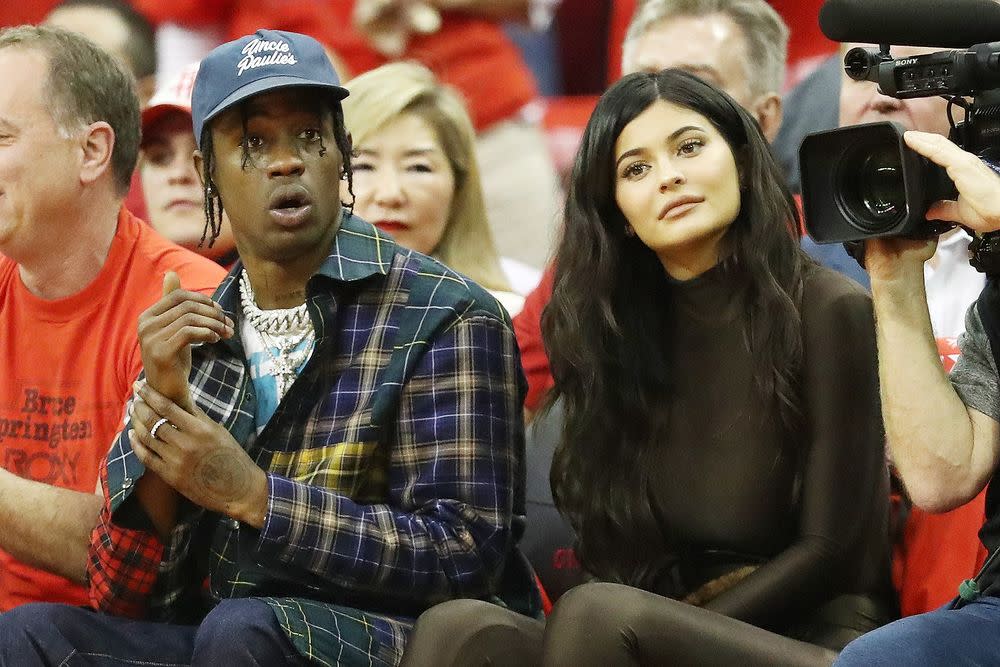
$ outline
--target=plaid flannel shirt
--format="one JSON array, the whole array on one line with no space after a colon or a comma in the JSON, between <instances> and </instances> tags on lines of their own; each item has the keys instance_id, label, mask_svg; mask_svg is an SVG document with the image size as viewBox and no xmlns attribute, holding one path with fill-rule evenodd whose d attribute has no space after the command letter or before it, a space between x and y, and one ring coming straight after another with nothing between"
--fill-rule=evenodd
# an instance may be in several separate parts
<instances>
[{"instance_id":1,"label":"plaid flannel shirt","mask_svg":"<svg viewBox=\"0 0 1000 667\"><path fill-rule=\"evenodd\" d=\"M335 620L330 611L352 607L384 615L399 650L412 618L436 602L455 597L489 598L537 616L539 602L529 568L515 546L524 522L522 401L524 385L509 317L487 292L431 259L401 247L362 220L346 214L329 256L307 285L307 305L316 330L316 346L309 361L261 433L256 435L253 387L239 337L195 348L190 384L196 405L225 427L268 474L269 502L264 527L258 530L183 501L179 521L166 543L160 540L132 493L144 470L122 429L101 472L106 504L93 534L88 571L91 602L97 609L123 615L178 622L195 622L222 598L265 597L300 652L325 663L338 661L325 653L337 647L315 639L316 632ZM213 296L235 322L239 316L238 263Z\"/></svg>"}]
</instances>

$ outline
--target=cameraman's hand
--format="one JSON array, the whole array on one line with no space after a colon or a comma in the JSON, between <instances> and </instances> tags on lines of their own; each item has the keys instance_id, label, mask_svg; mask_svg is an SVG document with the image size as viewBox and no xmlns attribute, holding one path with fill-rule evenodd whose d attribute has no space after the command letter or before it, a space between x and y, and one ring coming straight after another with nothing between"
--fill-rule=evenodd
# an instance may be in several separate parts
<instances>
[{"instance_id":1,"label":"cameraman's hand","mask_svg":"<svg viewBox=\"0 0 1000 667\"><path fill-rule=\"evenodd\" d=\"M937 245L937 238L925 239L910 239L897 237L869 238L865 243L864 266L873 282L883 282L900 280L909 281L917 280L922 283L924 278L923 264L934 255Z\"/></svg>"},{"instance_id":2,"label":"cameraman's hand","mask_svg":"<svg viewBox=\"0 0 1000 667\"><path fill-rule=\"evenodd\" d=\"M944 168L958 191L959 195L957 201L945 200L934 203L929 209L926 216L928 220L943 220L962 224L980 233L1000 230L1000 176L982 162L979 157L962 149L946 138L937 134L908 130L904 135L904 140L911 149Z\"/></svg>"}]
</instances>

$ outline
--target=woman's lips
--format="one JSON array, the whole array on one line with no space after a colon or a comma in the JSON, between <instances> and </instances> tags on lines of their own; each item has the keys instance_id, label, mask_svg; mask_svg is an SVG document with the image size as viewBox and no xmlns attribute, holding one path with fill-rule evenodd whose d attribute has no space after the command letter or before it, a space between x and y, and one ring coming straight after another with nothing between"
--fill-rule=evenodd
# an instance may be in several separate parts
<instances>
[{"instance_id":1,"label":"woman's lips","mask_svg":"<svg viewBox=\"0 0 1000 667\"><path fill-rule=\"evenodd\" d=\"M699 204L699 202L687 202L689 203L680 204L672 207L664 214L663 219L674 219L683 215Z\"/></svg>"},{"instance_id":2,"label":"woman's lips","mask_svg":"<svg viewBox=\"0 0 1000 667\"><path fill-rule=\"evenodd\" d=\"M201 203L194 200L180 199L171 201L167 204L166 209L167 211L182 210L189 210L191 209L200 210L202 207Z\"/></svg>"},{"instance_id":3,"label":"woman's lips","mask_svg":"<svg viewBox=\"0 0 1000 667\"><path fill-rule=\"evenodd\" d=\"M685 214L695 206L704 201L704 197L693 195L682 195L671 200L664 206L659 215L660 220L677 218Z\"/></svg>"}]
</instances>

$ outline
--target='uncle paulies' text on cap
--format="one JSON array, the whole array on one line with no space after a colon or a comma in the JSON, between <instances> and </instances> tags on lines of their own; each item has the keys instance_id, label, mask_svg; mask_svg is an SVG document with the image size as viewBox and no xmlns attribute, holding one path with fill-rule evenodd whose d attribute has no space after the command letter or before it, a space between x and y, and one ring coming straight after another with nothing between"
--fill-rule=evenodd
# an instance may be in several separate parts
<instances>
[{"instance_id":1,"label":"'uncle paulies' text on cap","mask_svg":"<svg viewBox=\"0 0 1000 667\"><path fill-rule=\"evenodd\" d=\"M221 45L213 50L202 60L195 83L192 100L192 113L195 137L200 148L205 124L226 109L252 96L275 89L290 87L310 87L327 89L336 100L343 99L349 93L341 85L333 66L320 43L311 37L296 33L261 29L255 33Z\"/></svg>"}]
</instances>

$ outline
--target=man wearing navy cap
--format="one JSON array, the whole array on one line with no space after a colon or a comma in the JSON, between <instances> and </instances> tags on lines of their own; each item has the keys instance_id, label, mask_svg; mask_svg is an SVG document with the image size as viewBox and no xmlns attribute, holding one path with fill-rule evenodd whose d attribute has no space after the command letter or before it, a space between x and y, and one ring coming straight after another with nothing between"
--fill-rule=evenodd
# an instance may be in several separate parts
<instances>
[{"instance_id":1,"label":"man wearing navy cap","mask_svg":"<svg viewBox=\"0 0 1000 667\"><path fill-rule=\"evenodd\" d=\"M341 207L338 180L351 180L349 143L339 102L346 94L318 42L304 35L264 30L216 48L202 63L194 89L195 161L204 182L210 227L216 231L223 208L229 216L241 258L212 298L179 289L168 274L162 299L139 318L145 377L136 386L127 423L113 444L101 477L106 502L92 540L88 573L91 601L104 615L62 605L28 605L0 617L0 664L58 663L79 653L103 665L150 661L159 664L292 664L313 660L326 664L397 664L414 617L437 601L458 597L491 599L535 615L539 598L515 545L523 529L522 379L511 325L503 309L485 291L435 261L403 248Z\"/></svg>"}]
</instances>

